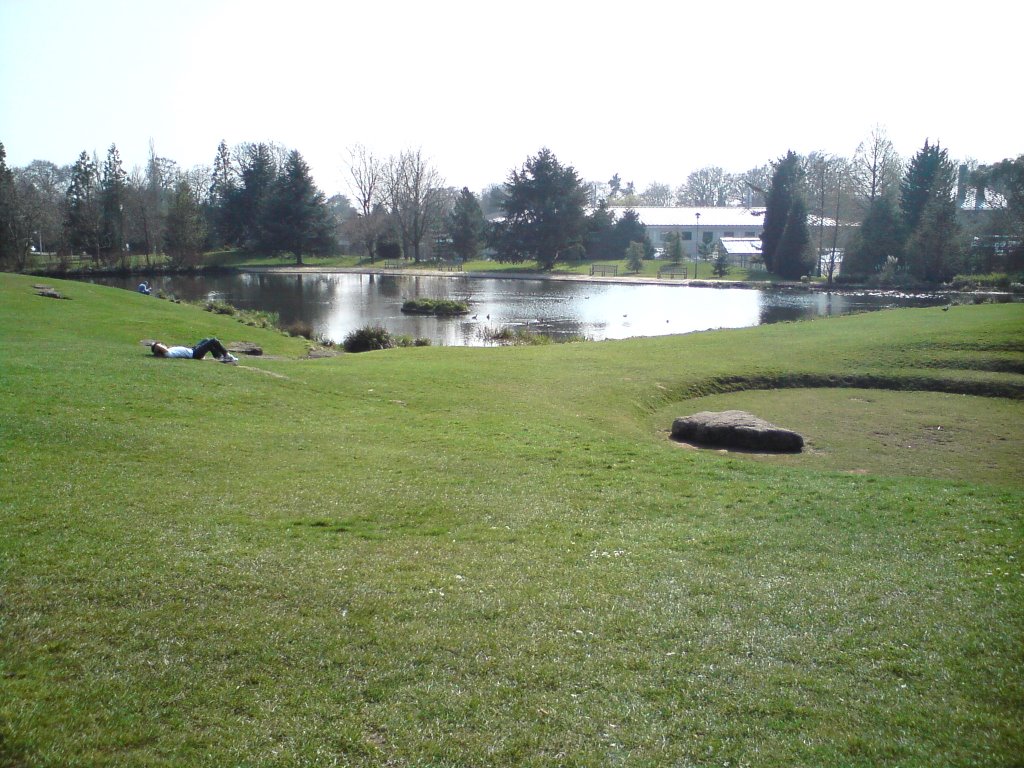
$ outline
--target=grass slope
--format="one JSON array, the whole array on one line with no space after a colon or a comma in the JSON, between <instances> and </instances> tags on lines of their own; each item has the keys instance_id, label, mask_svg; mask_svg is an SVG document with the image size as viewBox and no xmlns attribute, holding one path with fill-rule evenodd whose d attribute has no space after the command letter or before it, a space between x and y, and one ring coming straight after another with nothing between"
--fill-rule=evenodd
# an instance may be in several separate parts
<instances>
[{"instance_id":1,"label":"grass slope","mask_svg":"<svg viewBox=\"0 0 1024 768\"><path fill-rule=\"evenodd\" d=\"M52 281L71 301L35 297L31 279L0 274L0 766L513 765L1019 765L1024 749L1024 483L1020 453L1024 351L1024 306L1009 305L897 311L744 330L625 341L522 348L414 348L301 361L302 343L188 307L98 286ZM683 449L665 438L672 419L707 404L750 404L777 422L806 430L811 450L797 457L758 457ZM204 335L259 342L272 357L233 365L151 359L139 339L193 342Z\"/></svg>"}]
</instances>

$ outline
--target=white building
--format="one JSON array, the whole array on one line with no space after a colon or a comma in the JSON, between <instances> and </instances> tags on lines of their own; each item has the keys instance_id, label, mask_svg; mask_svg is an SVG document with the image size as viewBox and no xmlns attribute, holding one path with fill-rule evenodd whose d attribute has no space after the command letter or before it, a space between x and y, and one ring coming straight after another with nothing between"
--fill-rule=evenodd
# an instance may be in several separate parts
<instances>
[{"instance_id":1,"label":"white building","mask_svg":"<svg viewBox=\"0 0 1024 768\"><path fill-rule=\"evenodd\" d=\"M726 238L757 239L763 230L764 208L722 207L634 207L654 247L659 250L665 246L665 236L671 232L677 232L681 236L685 258L693 259L697 254L697 242L712 245ZM616 217L629 208L621 207L609 207Z\"/></svg>"}]
</instances>

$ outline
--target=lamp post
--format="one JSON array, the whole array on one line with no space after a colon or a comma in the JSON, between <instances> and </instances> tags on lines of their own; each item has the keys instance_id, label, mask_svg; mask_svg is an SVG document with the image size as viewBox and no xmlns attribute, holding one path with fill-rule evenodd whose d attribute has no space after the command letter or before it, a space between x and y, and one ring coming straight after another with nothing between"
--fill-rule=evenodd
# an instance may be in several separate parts
<instances>
[{"instance_id":1,"label":"lamp post","mask_svg":"<svg viewBox=\"0 0 1024 768\"><path fill-rule=\"evenodd\" d=\"M700 243L700 234L699 223L701 214L698 210L695 214L696 218L696 235L694 263L694 270L693 279L697 279L697 271Z\"/></svg>"}]
</instances>

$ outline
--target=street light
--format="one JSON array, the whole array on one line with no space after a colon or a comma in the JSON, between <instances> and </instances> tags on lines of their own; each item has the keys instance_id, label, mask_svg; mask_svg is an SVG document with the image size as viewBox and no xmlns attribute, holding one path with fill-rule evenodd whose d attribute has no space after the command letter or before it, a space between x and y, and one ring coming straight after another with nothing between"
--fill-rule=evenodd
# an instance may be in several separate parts
<instances>
[{"instance_id":1,"label":"street light","mask_svg":"<svg viewBox=\"0 0 1024 768\"><path fill-rule=\"evenodd\" d=\"M700 242L700 236L699 223L701 214L698 210L695 214L696 218L696 241L695 246L694 269L693 279L697 279L697 270Z\"/></svg>"}]
</instances>

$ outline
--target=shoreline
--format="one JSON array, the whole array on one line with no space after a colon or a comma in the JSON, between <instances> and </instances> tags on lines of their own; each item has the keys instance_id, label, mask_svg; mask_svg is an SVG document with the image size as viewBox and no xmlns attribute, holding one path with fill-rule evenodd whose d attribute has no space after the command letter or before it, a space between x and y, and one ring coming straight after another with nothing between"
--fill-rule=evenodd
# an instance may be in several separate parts
<instances>
[{"instance_id":1,"label":"shoreline","mask_svg":"<svg viewBox=\"0 0 1024 768\"><path fill-rule=\"evenodd\" d=\"M413 267L394 268L374 267L327 267L283 265L270 266L233 267L231 271L243 273L310 274L358 274L483 279L504 279L595 283L627 285L666 285L701 288L804 292L809 293L867 293L877 295L891 294L909 296L966 294L971 295L998 295L1015 296L1009 291L960 291L953 289L925 289L871 288L863 285L853 286L842 286L790 281L741 281L665 278L638 276L599 276L563 273L483 271L456 272Z\"/></svg>"},{"instance_id":2,"label":"shoreline","mask_svg":"<svg viewBox=\"0 0 1024 768\"><path fill-rule=\"evenodd\" d=\"M690 279L666 278L630 275L602 276L571 273L488 271L455 271L412 266L393 268L370 266L347 267L303 265L255 265L251 266L218 266L182 271L149 270L141 269L101 271L73 271L58 273L47 270L37 270L25 273L41 278L68 279L98 278L121 275L156 276L160 275L217 273L258 274L353 274L480 279L554 281L600 284L673 286L703 288L837 294L861 294L903 296L975 296L1012 302L1024 300L1024 294L1010 290L992 288L958 289L946 286L871 287L863 284L830 286L815 282Z\"/></svg>"}]
</instances>

